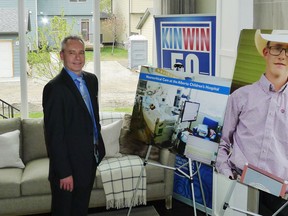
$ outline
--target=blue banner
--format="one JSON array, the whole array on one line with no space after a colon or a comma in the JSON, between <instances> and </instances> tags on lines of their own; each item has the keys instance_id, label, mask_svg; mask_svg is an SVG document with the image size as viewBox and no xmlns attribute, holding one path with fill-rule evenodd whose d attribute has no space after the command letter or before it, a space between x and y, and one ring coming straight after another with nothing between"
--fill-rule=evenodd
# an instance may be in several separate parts
<instances>
[{"instance_id":1,"label":"blue banner","mask_svg":"<svg viewBox=\"0 0 288 216\"><path fill-rule=\"evenodd\" d=\"M155 17L155 23L157 55L157 62L158 68L162 68L173 69L175 63L181 63L184 67L184 71L193 75L197 75L199 74L211 76L215 76L216 36L216 16L182 15L184 16L175 16Z\"/></svg>"}]
</instances>

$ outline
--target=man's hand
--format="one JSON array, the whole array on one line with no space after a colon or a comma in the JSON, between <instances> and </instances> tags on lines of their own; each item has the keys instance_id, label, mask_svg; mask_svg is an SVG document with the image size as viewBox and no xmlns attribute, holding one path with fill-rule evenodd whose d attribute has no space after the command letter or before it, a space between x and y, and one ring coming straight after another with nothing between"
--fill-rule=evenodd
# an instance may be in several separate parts
<instances>
[{"instance_id":1,"label":"man's hand","mask_svg":"<svg viewBox=\"0 0 288 216\"><path fill-rule=\"evenodd\" d=\"M60 189L66 190L72 192L74 187L73 177L72 176L68 176L68 177L61 179L60 180Z\"/></svg>"}]
</instances>

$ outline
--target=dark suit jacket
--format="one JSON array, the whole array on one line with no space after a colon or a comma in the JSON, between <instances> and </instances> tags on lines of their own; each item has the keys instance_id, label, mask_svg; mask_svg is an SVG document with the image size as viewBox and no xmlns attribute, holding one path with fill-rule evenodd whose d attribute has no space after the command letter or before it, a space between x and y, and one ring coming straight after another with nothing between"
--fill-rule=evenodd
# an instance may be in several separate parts
<instances>
[{"instance_id":1,"label":"dark suit jacket","mask_svg":"<svg viewBox=\"0 0 288 216\"><path fill-rule=\"evenodd\" d=\"M96 167L95 158L93 153L94 149L93 136L93 124L89 112L79 91L74 82L66 71L63 68L60 73L45 85L43 92L44 129L47 149L50 160L49 175L49 180L58 184L60 179L73 175L75 187L86 187L94 180ZM93 73L83 72L83 78L85 79L92 103L99 135L99 144L100 162L105 155L105 149L100 131L101 127L99 123L98 88L98 79Z\"/></svg>"}]
</instances>

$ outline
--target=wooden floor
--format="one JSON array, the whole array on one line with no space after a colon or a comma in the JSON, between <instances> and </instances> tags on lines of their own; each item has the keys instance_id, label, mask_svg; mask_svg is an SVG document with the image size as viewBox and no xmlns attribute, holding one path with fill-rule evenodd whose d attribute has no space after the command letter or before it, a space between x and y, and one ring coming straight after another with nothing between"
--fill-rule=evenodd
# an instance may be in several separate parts
<instances>
[{"instance_id":1,"label":"wooden floor","mask_svg":"<svg viewBox=\"0 0 288 216\"><path fill-rule=\"evenodd\" d=\"M179 216L177 215L186 216L194 216L194 208L186 204L175 199L173 199L173 208L169 210L168 211L165 207L165 202L164 200L149 202L148 201L147 205L153 205L156 210L160 216ZM102 212L106 210L105 207L97 208L91 209L90 208L89 213L93 213ZM201 211L197 211L197 216L203 216L207 215L205 213ZM133 209L132 208L131 215L134 215L132 214Z\"/></svg>"}]
</instances>

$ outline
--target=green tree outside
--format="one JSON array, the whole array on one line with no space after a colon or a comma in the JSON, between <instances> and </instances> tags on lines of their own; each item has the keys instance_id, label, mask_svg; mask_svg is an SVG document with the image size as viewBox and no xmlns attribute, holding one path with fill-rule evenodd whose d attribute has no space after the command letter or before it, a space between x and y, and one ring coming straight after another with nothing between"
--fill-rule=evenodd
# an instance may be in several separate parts
<instances>
[{"instance_id":1,"label":"green tree outside","mask_svg":"<svg viewBox=\"0 0 288 216\"><path fill-rule=\"evenodd\" d=\"M63 38L71 34L75 23L74 19L70 26L64 18L64 13L62 11L61 16L54 16L51 20L49 25L38 28L38 41L31 41L33 51L28 52L27 59L29 67L28 75L40 79L51 79L61 70L62 66L62 62L61 62L59 53L61 48L61 42Z\"/></svg>"}]
</instances>

